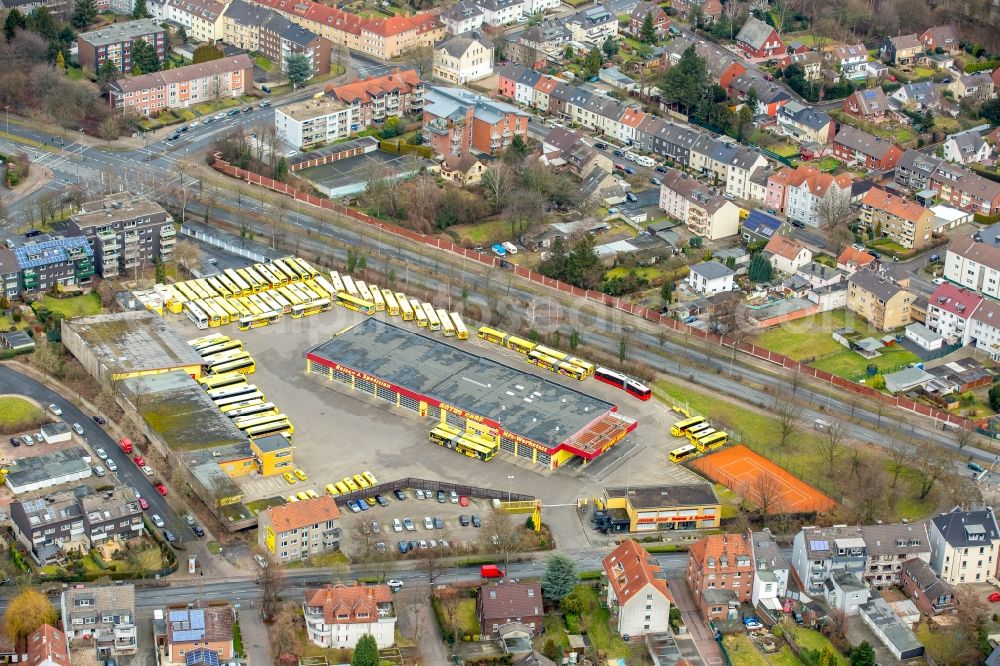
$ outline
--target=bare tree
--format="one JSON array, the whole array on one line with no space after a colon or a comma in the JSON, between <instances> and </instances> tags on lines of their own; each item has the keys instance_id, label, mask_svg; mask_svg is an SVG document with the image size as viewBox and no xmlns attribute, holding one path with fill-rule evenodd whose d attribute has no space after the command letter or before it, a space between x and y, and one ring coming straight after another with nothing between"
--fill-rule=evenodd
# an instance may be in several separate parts
<instances>
[{"instance_id":1,"label":"bare tree","mask_svg":"<svg viewBox=\"0 0 1000 666\"><path fill-rule=\"evenodd\" d=\"M374 533L370 521L364 520L358 520L353 523L352 530L352 536L354 559L359 562L366 565L370 564L375 558L377 554L376 544L379 540Z\"/></svg>"},{"instance_id":2,"label":"bare tree","mask_svg":"<svg viewBox=\"0 0 1000 666\"><path fill-rule=\"evenodd\" d=\"M428 578L429 584L433 587L443 572L443 564L440 551L436 548L430 548L419 552L419 568L426 573Z\"/></svg>"},{"instance_id":3,"label":"bare tree","mask_svg":"<svg viewBox=\"0 0 1000 666\"><path fill-rule=\"evenodd\" d=\"M456 646L459 638L458 634L459 632L458 621L461 598L453 588L449 587L438 593L437 598L451 634L452 638L451 644L453 658L456 653Z\"/></svg>"},{"instance_id":4,"label":"bare tree","mask_svg":"<svg viewBox=\"0 0 1000 666\"><path fill-rule=\"evenodd\" d=\"M280 592L285 588L285 577L283 572L266 550L262 554L264 561L264 566L258 567L256 580L261 590L261 614L266 620L272 618L277 609Z\"/></svg>"},{"instance_id":5,"label":"bare tree","mask_svg":"<svg viewBox=\"0 0 1000 666\"><path fill-rule=\"evenodd\" d=\"M420 78L429 79L433 70L434 60L434 47L429 44L410 49L406 54L408 60L421 76Z\"/></svg>"},{"instance_id":6,"label":"bare tree","mask_svg":"<svg viewBox=\"0 0 1000 666\"><path fill-rule=\"evenodd\" d=\"M758 509L763 517L770 515L774 510L780 498L784 491L779 480L772 474L768 472L762 472L754 481L750 490L750 494Z\"/></svg>"},{"instance_id":7,"label":"bare tree","mask_svg":"<svg viewBox=\"0 0 1000 666\"><path fill-rule=\"evenodd\" d=\"M186 240L180 240L175 244L174 253L175 262L189 272L201 270L201 255L199 247L194 241Z\"/></svg>"},{"instance_id":8,"label":"bare tree","mask_svg":"<svg viewBox=\"0 0 1000 666\"><path fill-rule=\"evenodd\" d=\"M783 32L789 19L794 15L795 11L794 0L772 0L770 14L775 29L780 36Z\"/></svg>"},{"instance_id":9,"label":"bare tree","mask_svg":"<svg viewBox=\"0 0 1000 666\"><path fill-rule=\"evenodd\" d=\"M844 221L850 213L850 198L849 194L844 194L842 190L834 184L828 189L827 194L815 203L816 213L821 223L828 226Z\"/></svg>"},{"instance_id":10,"label":"bare tree","mask_svg":"<svg viewBox=\"0 0 1000 666\"><path fill-rule=\"evenodd\" d=\"M780 449L785 449L789 444L794 435L801 429L801 409L796 405L786 396L779 396L776 400L776 413L777 423L778 445Z\"/></svg>"},{"instance_id":11,"label":"bare tree","mask_svg":"<svg viewBox=\"0 0 1000 666\"><path fill-rule=\"evenodd\" d=\"M859 468L857 472L857 485L858 489L857 508L858 521L862 524L871 524L878 516L880 510L885 504L885 473L882 467L878 465L866 465Z\"/></svg>"},{"instance_id":12,"label":"bare tree","mask_svg":"<svg viewBox=\"0 0 1000 666\"><path fill-rule=\"evenodd\" d=\"M298 653L300 648L299 642L297 638L295 622L297 613L294 605L290 603L281 603L273 615L273 621L269 629L271 648L272 654L276 662L284 655Z\"/></svg>"},{"instance_id":13,"label":"bare tree","mask_svg":"<svg viewBox=\"0 0 1000 666\"><path fill-rule=\"evenodd\" d=\"M948 497L948 506L955 507L953 506L969 507L983 502L982 492L972 477L965 475L953 474L949 476L945 485Z\"/></svg>"},{"instance_id":14,"label":"bare tree","mask_svg":"<svg viewBox=\"0 0 1000 666\"><path fill-rule=\"evenodd\" d=\"M891 480L890 487L895 488L901 473L912 466L918 455L918 448L911 441L898 441L890 439L889 444L886 448L889 458L889 469L891 473Z\"/></svg>"},{"instance_id":15,"label":"bare tree","mask_svg":"<svg viewBox=\"0 0 1000 666\"><path fill-rule=\"evenodd\" d=\"M973 431L964 427L960 427L958 431L956 431L954 440L960 455L963 448L973 442L975 435Z\"/></svg>"},{"instance_id":16,"label":"bare tree","mask_svg":"<svg viewBox=\"0 0 1000 666\"><path fill-rule=\"evenodd\" d=\"M523 528L514 524L510 515L499 509L493 509L488 517L482 533L483 546L485 551L495 551L500 559L503 559L506 570L511 555L519 552L524 548Z\"/></svg>"},{"instance_id":17,"label":"bare tree","mask_svg":"<svg viewBox=\"0 0 1000 666\"><path fill-rule=\"evenodd\" d=\"M834 421L825 431L818 447L820 451L821 456L827 465L827 472L830 477L834 477L837 462L844 453L846 434L844 426L838 421Z\"/></svg>"},{"instance_id":18,"label":"bare tree","mask_svg":"<svg viewBox=\"0 0 1000 666\"><path fill-rule=\"evenodd\" d=\"M936 452L921 448L918 456L915 461L915 469L917 478L919 482L919 490L918 499L924 499L929 495L936 481L942 477L945 473L944 461L942 462Z\"/></svg>"},{"instance_id":19,"label":"bare tree","mask_svg":"<svg viewBox=\"0 0 1000 666\"><path fill-rule=\"evenodd\" d=\"M482 174L481 183L487 200L496 212L500 210L508 200L508 196L515 186L516 176L507 164L501 161L496 161Z\"/></svg>"}]
</instances>

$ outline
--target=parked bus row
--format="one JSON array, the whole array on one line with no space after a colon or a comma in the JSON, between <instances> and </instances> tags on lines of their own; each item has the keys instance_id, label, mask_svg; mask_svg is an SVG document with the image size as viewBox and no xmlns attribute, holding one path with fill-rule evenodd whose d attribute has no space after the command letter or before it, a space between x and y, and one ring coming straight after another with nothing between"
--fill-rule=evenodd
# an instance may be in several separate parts
<instances>
[{"instance_id":1,"label":"parked bus row","mask_svg":"<svg viewBox=\"0 0 1000 666\"><path fill-rule=\"evenodd\" d=\"M485 326L479 328L477 334L480 339L508 348L523 355L528 362L540 367L581 381L595 375L597 368L593 363L558 350L494 329Z\"/></svg>"},{"instance_id":2,"label":"parked bus row","mask_svg":"<svg viewBox=\"0 0 1000 666\"><path fill-rule=\"evenodd\" d=\"M709 422L702 416L694 415L681 420L673 424L671 428L671 434L675 437L686 437L689 443L670 452L668 456L671 462L677 463L691 457L723 447L728 443L729 436L727 432L713 428Z\"/></svg>"},{"instance_id":3,"label":"parked bus row","mask_svg":"<svg viewBox=\"0 0 1000 666\"><path fill-rule=\"evenodd\" d=\"M232 339L223 334L211 334L188 341L191 346L203 359L203 367L207 376L237 373L242 375L253 374L256 369L255 362L249 353L243 349L242 341Z\"/></svg>"},{"instance_id":4,"label":"parked bus row","mask_svg":"<svg viewBox=\"0 0 1000 666\"><path fill-rule=\"evenodd\" d=\"M458 453L484 461L490 461L500 450L499 442L491 440L473 432L466 431L446 423L440 423L429 432L429 440L438 445L455 451Z\"/></svg>"}]
</instances>

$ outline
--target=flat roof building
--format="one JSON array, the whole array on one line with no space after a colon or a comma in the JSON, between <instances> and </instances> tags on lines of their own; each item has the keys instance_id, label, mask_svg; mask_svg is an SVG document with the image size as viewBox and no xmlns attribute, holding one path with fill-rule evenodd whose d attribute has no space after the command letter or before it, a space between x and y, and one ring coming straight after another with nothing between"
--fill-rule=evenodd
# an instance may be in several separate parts
<instances>
[{"instance_id":1,"label":"flat roof building","mask_svg":"<svg viewBox=\"0 0 1000 666\"><path fill-rule=\"evenodd\" d=\"M307 352L306 373L335 381L439 422L470 430L499 443L500 450L554 469L577 455L587 462L602 454L637 426L636 420L617 414L617 406L534 374L528 373L375 319L367 319Z\"/></svg>"},{"instance_id":2,"label":"flat roof building","mask_svg":"<svg viewBox=\"0 0 1000 666\"><path fill-rule=\"evenodd\" d=\"M53 486L80 480L91 476L90 455L83 447L73 447L32 457L23 457L9 462L6 466L9 471L4 481L14 494L29 492Z\"/></svg>"},{"instance_id":3,"label":"flat roof building","mask_svg":"<svg viewBox=\"0 0 1000 666\"><path fill-rule=\"evenodd\" d=\"M707 482L689 484L606 487L604 493L611 531L645 532L661 530L684 530L702 528L715 528L719 526L721 515L721 504L711 484Z\"/></svg>"}]
</instances>

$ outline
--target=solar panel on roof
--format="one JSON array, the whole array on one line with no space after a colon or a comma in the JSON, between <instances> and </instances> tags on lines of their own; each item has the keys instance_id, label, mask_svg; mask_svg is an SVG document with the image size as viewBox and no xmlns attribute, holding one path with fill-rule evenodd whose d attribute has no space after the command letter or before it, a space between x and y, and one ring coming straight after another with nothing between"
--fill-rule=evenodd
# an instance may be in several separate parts
<instances>
[{"instance_id":1,"label":"solar panel on roof","mask_svg":"<svg viewBox=\"0 0 1000 666\"><path fill-rule=\"evenodd\" d=\"M168 620L171 622L178 622L183 621L188 619L188 613L185 609L180 611L170 611L168 615Z\"/></svg>"},{"instance_id":2,"label":"solar panel on roof","mask_svg":"<svg viewBox=\"0 0 1000 666\"><path fill-rule=\"evenodd\" d=\"M191 629L199 629L203 630L205 627L205 615L204 610L197 609L199 610L192 610L190 614L191 624Z\"/></svg>"},{"instance_id":3,"label":"solar panel on roof","mask_svg":"<svg viewBox=\"0 0 1000 666\"><path fill-rule=\"evenodd\" d=\"M186 665L189 666L203 665L208 666L219 666L219 656L216 651L203 648L200 648L190 651L185 655Z\"/></svg>"},{"instance_id":4,"label":"solar panel on roof","mask_svg":"<svg viewBox=\"0 0 1000 666\"><path fill-rule=\"evenodd\" d=\"M810 542L810 548L813 550L829 550L829 542L825 540L814 540Z\"/></svg>"},{"instance_id":5,"label":"solar panel on roof","mask_svg":"<svg viewBox=\"0 0 1000 666\"><path fill-rule=\"evenodd\" d=\"M185 642L198 641L204 636L204 631L185 630L181 631L173 631L173 641Z\"/></svg>"}]
</instances>

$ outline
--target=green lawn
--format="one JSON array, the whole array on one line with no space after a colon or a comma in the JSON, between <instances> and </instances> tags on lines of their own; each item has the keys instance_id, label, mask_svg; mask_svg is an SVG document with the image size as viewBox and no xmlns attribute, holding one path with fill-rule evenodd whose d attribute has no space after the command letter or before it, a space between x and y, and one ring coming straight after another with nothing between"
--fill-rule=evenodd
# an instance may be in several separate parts
<instances>
[{"instance_id":1,"label":"green lawn","mask_svg":"<svg viewBox=\"0 0 1000 666\"><path fill-rule=\"evenodd\" d=\"M842 353L810 363L815 368L826 371L846 379L857 380L863 379L868 365L873 364L877 366L880 374L886 374L904 368L909 364L919 362L921 358L900 346L894 346L883 349L881 355L872 359L867 359L856 353L845 349Z\"/></svg>"},{"instance_id":2,"label":"green lawn","mask_svg":"<svg viewBox=\"0 0 1000 666\"><path fill-rule=\"evenodd\" d=\"M44 412L41 408L22 398L15 396L0 396L0 432L8 433L19 432L33 427L43 423L47 420Z\"/></svg>"},{"instance_id":3,"label":"green lawn","mask_svg":"<svg viewBox=\"0 0 1000 666\"><path fill-rule=\"evenodd\" d=\"M727 635L723 639L723 643L734 666L800 666L804 663L799 660L787 645L783 645L778 653L771 655L763 655L744 633Z\"/></svg>"},{"instance_id":4,"label":"green lawn","mask_svg":"<svg viewBox=\"0 0 1000 666\"><path fill-rule=\"evenodd\" d=\"M494 221L485 222L469 225L457 225L449 228L449 231L456 233L460 238L469 240L473 243L485 246L490 244L510 239L511 228L509 223L503 220L492 220Z\"/></svg>"},{"instance_id":5,"label":"green lawn","mask_svg":"<svg viewBox=\"0 0 1000 666\"><path fill-rule=\"evenodd\" d=\"M768 146L768 149L780 156L790 158L799 156L800 152L798 147L786 142L784 142Z\"/></svg>"},{"instance_id":6,"label":"green lawn","mask_svg":"<svg viewBox=\"0 0 1000 666\"><path fill-rule=\"evenodd\" d=\"M255 64L262 69L269 72L273 69L273 63L269 59L262 55L257 55L255 59Z\"/></svg>"},{"instance_id":7,"label":"green lawn","mask_svg":"<svg viewBox=\"0 0 1000 666\"><path fill-rule=\"evenodd\" d=\"M796 320L770 329L752 339L753 343L783 354L795 360L800 360L816 357L846 349L832 338L832 332L838 328L849 327L865 336L880 336L879 332L871 328L864 320L845 309L839 309Z\"/></svg>"},{"instance_id":8,"label":"green lawn","mask_svg":"<svg viewBox=\"0 0 1000 666\"><path fill-rule=\"evenodd\" d=\"M246 503L245 506L255 515L261 511L274 506L279 506L285 504L286 502L284 498L278 497L276 498L266 498Z\"/></svg>"},{"instance_id":9,"label":"green lawn","mask_svg":"<svg viewBox=\"0 0 1000 666\"><path fill-rule=\"evenodd\" d=\"M100 296L95 291L77 297L69 298L56 298L47 294L37 303L51 311L63 314L67 318L72 318L97 314L101 311Z\"/></svg>"},{"instance_id":10,"label":"green lawn","mask_svg":"<svg viewBox=\"0 0 1000 666\"><path fill-rule=\"evenodd\" d=\"M818 632L813 630L802 627L791 627L786 624L785 629L791 631L795 641L801 646L821 653L829 646L835 654L837 666L848 666L849 662L840 652L836 650L828 639Z\"/></svg>"},{"instance_id":11,"label":"green lawn","mask_svg":"<svg viewBox=\"0 0 1000 666\"><path fill-rule=\"evenodd\" d=\"M822 172L831 172L841 167L843 162L831 156L826 156L819 162L818 167Z\"/></svg>"},{"instance_id":12,"label":"green lawn","mask_svg":"<svg viewBox=\"0 0 1000 666\"><path fill-rule=\"evenodd\" d=\"M234 651L237 657L244 654L244 649L240 626L238 621L233 623L233 635Z\"/></svg>"},{"instance_id":13,"label":"green lawn","mask_svg":"<svg viewBox=\"0 0 1000 666\"><path fill-rule=\"evenodd\" d=\"M606 651L609 657L627 657L630 652L627 644L615 633L611 630L609 624L610 614L609 610L601 605L597 592L591 587L587 585L580 585L575 589L583 598L587 607L591 609L588 635L594 646L599 650Z\"/></svg>"},{"instance_id":14,"label":"green lawn","mask_svg":"<svg viewBox=\"0 0 1000 666\"><path fill-rule=\"evenodd\" d=\"M664 273L661 269L654 267L635 267L634 270L637 276L651 281L657 278L662 277ZM623 266L610 269L605 275L606 279L617 277L625 278L632 269Z\"/></svg>"},{"instance_id":15,"label":"green lawn","mask_svg":"<svg viewBox=\"0 0 1000 666\"><path fill-rule=\"evenodd\" d=\"M916 136L912 130L904 127L897 127L892 131L891 136L897 143L906 143L915 140Z\"/></svg>"},{"instance_id":16,"label":"green lawn","mask_svg":"<svg viewBox=\"0 0 1000 666\"><path fill-rule=\"evenodd\" d=\"M82 69L78 68L68 68L66 71L66 75L68 79L75 80L84 80L88 78L86 74Z\"/></svg>"},{"instance_id":17,"label":"green lawn","mask_svg":"<svg viewBox=\"0 0 1000 666\"><path fill-rule=\"evenodd\" d=\"M476 600L473 598L467 598L458 602L458 609L456 613L456 621L459 627L459 631L462 636L474 636L480 634L480 629L476 612Z\"/></svg>"}]
</instances>

